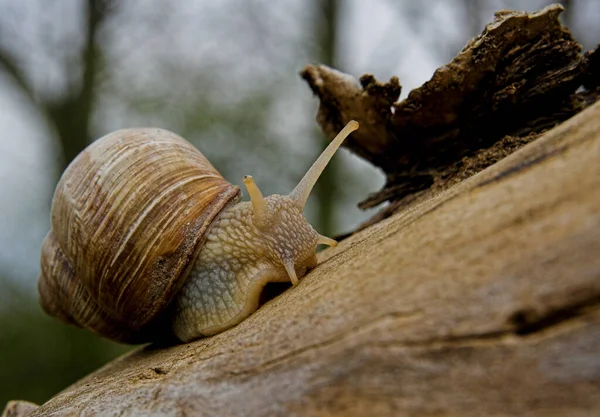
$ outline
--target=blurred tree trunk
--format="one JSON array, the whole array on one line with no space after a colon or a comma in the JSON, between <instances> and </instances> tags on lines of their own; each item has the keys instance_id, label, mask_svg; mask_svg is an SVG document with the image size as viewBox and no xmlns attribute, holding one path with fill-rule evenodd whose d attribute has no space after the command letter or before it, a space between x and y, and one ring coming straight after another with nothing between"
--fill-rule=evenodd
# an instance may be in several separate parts
<instances>
[{"instance_id":1,"label":"blurred tree trunk","mask_svg":"<svg viewBox=\"0 0 600 417\"><path fill-rule=\"evenodd\" d=\"M100 54L96 44L96 36L100 26L107 15L103 0L88 0L86 23L86 40L80 56L82 79L81 84L70 92L61 100L57 102L48 103L47 110L50 118L56 127L61 141L61 145L65 167L92 139L90 129L90 124L95 96L95 87L98 70L98 59Z\"/></svg>"},{"instance_id":2,"label":"blurred tree trunk","mask_svg":"<svg viewBox=\"0 0 600 417\"><path fill-rule=\"evenodd\" d=\"M337 45L339 2L338 0L317 0L314 7L316 15L314 20L315 24L314 30L316 42L316 60L325 65L336 68L341 68L336 60ZM315 226L323 235L330 235L340 231L333 231L334 223L335 203L339 194L337 189L341 166L338 158L333 158L315 186L314 193L319 201L318 216ZM321 131L315 126L315 133L319 138L323 138ZM324 146L330 142L325 139Z\"/></svg>"},{"instance_id":3,"label":"blurred tree trunk","mask_svg":"<svg viewBox=\"0 0 600 417\"><path fill-rule=\"evenodd\" d=\"M80 66L74 68L66 66L72 70L67 75L67 83L70 87L62 97L47 100L39 97L30 81L24 76L17 59L10 50L0 49L0 66L4 71L33 103L56 131L59 137L61 150L63 157L63 168L91 141L90 123L95 95L95 87L99 66L100 51L96 44L98 30L104 21L113 9L104 7L104 0L88 0L87 5L85 24L85 38L84 45L79 55Z\"/></svg>"},{"instance_id":4,"label":"blurred tree trunk","mask_svg":"<svg viewBox=\"0 0 600 417\"><path fill-rule=\"evenodd\" d=\"M481 17L482 11L482 4L479 2L474 2L470 0L463 0L461 6L464 10L465 14L465 21L468 32L468 37L471 38L476 36L483 30L484 24ZM457 45L457 48L459 51L462 45Z\"/></svg>"},{"instance_id":5,"label":"blurred tree trunk","mask_svg":"<svg viewBox=\"0 0 600 417\"><path fill-rule=\"evenodd\" d=\"M559 2L565 9L565 10L562 15L562 17L566 27L570 29L574 26L572 25L573 21L573 10L575 6L575 1L571 0L562 0Z\"/></svg>"}]
</instances>

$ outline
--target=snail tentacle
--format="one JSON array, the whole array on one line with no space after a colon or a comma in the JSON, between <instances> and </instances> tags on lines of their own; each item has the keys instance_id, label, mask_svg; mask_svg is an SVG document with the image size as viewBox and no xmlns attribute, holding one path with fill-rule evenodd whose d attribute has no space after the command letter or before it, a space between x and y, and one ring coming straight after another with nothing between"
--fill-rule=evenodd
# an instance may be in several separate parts
<instances>
[{"instance_id":1,"label":"snail tentacle","mask_svg":"<svg viewBox=\"0 0 600 417\"><path fill-rule=\"evenodd\" d=\"M289 195L291 199L296 201L301 208L304 209L309 196L315 184L323 171L337 150L343 142L353 131L357 130L359 126L358 122L352 120L344 127L332 141L313 164L295 188Z\"/></svg>"}]
</instances>

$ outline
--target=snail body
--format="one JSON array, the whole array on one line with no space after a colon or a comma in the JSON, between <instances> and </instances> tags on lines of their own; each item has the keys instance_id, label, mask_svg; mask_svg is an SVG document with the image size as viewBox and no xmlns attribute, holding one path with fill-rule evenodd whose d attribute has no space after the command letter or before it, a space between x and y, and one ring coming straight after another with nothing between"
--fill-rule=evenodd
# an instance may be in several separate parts
<instances>
[{"instance_id":1,"label":"snail body","mask_svg":"<svg viewBox=\"0 0 600 417\"><path fill-rule=\"evenodd\" d=\"M302 214L305 203L315 182L345 137L358 128L357 122L350 122L331 143L290 194L264 197L250 176L243 179L251 201L240 201L240 189L226 181L199 151L181 137L162 129L128 129L114 132L95 141L77 156L62 175L54 195L51 213L51 229L42 245L41 274L38 283L41 305L47 313L68 323L92 330L105 337L125 343L142 343L174 336L185 342L221 332L237 324L257 309L260 293L267 282L298 282L316 263L317 244L335 245L336 241L320 235L313 229Z\"/></svg>"}]
</instances>

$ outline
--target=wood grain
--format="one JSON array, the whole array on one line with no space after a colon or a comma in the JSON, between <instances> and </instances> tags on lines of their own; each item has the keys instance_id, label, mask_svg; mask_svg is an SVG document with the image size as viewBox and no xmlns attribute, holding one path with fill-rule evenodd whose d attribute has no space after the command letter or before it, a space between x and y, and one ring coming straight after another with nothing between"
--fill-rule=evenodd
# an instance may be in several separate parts
<instances>
[{"instance_id":1,"label":"wood grain","mask_svg":"<svg viewBox=\"0 0 600 417\"><path fill-rule=\"evenodd\" d=\"M194 343L165 348L150 345L109 364L63 392L36 410L32 415L107 415L334 416L507 416L589 416L600 411L600 104L596 104L498 163L432 199L408 209L343 241L338 247L322 253L321 264L297 285L266 304L248 319L229 331Z\"/></svg>"}]
</instances>

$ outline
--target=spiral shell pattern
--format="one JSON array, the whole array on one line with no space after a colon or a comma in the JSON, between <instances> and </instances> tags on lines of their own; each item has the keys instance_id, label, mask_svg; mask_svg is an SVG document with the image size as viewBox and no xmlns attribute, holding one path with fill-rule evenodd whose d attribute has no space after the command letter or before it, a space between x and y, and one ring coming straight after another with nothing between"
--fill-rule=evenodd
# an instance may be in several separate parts
<instances>
[{"instance_id":1,"label":"spiral shell pattern","mask_svg":"<svg viewBox=\"0 0 600 417\"><path fill-rule=\"evenodd\" d=\"M209 226L225 206L239 198L239 188L228 183L199 151L181 137L163 129L146 128L120 130L98 139L78 155L63 173L54 195L51 214L51 230L43 244L41 264L42 273L38 285L42 307L51 315L119 341L139 343L148 340L154 329L152 324L158 320L182 285L190 268L198 254Z\"/></svg>"}]
</instances>

